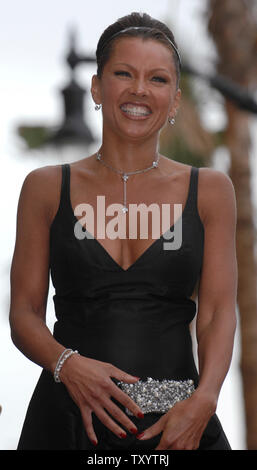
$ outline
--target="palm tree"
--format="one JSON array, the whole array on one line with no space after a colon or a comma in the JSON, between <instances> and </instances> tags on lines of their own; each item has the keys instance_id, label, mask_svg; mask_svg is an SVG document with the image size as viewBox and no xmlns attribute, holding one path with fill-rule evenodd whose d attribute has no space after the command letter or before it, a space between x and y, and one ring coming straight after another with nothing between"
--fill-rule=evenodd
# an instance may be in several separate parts
<instances>
[{"instance_id":1,"label":"palm tree","mask_svg":"<svg viewBox=\"0 0 257 470\"><path fill-rule=\"evenodd\" d=\"M238 270L238 295L237 299L239 311L241 336L241 368L245 408L246 430L246 443L249 450L257 449L257 329L257 303L256 284L257 264L255 252L256 230L254 222L254 207L252 193L252 174L250 157L251 145L250 131L251 117L248 113L241 110L225 98L224 102L227 118L227 127L225 133L227 147L230 153L230 168L229 173L235 188L237 204L237 230L236 239ZM218 73L227 77L249 90L257 84L257 36L256 9L252 0L208 0L208 28L216 46L217 53L217 61L216 66Z\"/></svg>"}]
</instances>

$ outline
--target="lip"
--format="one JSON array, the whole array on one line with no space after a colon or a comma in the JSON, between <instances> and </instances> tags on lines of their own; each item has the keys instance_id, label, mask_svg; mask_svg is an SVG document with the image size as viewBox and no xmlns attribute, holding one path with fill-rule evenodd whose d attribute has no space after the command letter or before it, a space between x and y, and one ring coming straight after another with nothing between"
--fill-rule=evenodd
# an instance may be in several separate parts
<instances>
[{"instance_id":1,"label":"lip","mask_svg":"<svg viewBox=\"0 0 257 470\"><path fill-rule=\"evenodd\" d=\"M152 111L152 110L148 104L142 102L134 101L133 102L127 101L129 102L125 102L120 105L120 109L123 115L127 117L128 119L137 120L143 120L149 118L150 115L151 117ZM149 110L150 114L146 115L138 116L128 114L122 110L122 106L126 106L125 105L137 106L141 106L146 108Z\"/></svg>"}]
</instances>

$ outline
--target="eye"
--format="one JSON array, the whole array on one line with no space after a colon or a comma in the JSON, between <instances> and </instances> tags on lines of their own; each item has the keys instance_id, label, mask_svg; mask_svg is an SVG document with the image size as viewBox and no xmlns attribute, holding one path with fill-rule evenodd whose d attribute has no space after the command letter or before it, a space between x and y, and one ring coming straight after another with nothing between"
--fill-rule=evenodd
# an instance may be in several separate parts
<instances>
[{"instance_id":1,"label":"eye","mask_svg":"<svg viewBox=\"0 0 257 470\"><path fill-rule=\"evenodd\" d=\"M167 83L167 80L163 77L158 76L154 76L153 78L152 76L152 80L163 83Z\"/></svg>"},{"instance_id":2,"label":"eye","mask_svg":"<svg viewBox=\"0 0 257 470\"><path fill-rule=\"evenodd\" d=\"M114 74L118 76L130 76L130 73L129 72L120 70L121 71L115 71Z\"/></svg>"}]
</instances>

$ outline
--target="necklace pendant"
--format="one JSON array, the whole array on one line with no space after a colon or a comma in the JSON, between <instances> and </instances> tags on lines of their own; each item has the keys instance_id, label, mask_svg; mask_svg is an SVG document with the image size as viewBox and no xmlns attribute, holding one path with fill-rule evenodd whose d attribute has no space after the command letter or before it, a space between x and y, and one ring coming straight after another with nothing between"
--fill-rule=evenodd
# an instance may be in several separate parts
<instances>
[{"instance_id":1,"label":"necklace pendant","mask_svg":"<svg viewBox=\"0 0 257 470\"><path fill-rule=\"evenodd\" d=\"M122 178L125 183L128 179L128 175L127 174L123 174L122 177Z\"/></svg>"}]
</instances>

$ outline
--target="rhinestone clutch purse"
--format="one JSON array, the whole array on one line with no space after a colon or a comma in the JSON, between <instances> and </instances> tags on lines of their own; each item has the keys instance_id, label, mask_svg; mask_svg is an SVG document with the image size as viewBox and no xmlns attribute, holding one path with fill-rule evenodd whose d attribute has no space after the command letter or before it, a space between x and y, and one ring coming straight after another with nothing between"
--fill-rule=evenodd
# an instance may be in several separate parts
<instances>
[{"instance_id":1,"label":"rhinestone clutch purse","mask_svg":"<svg viewBox=\"0 0 257 470\"><path fill-rule=\"evenodd\" d=\"M161 381L148 377L146 381L139 381L133 384L121 382L116 383L141 409L143 413L165 413L178 402L190 397L195 390L194 384L193 380L190 379L182 381L178 381L165 379ZM127 414L134 415L127 407L126 410Z\"/></svg>"}]
</instances>

